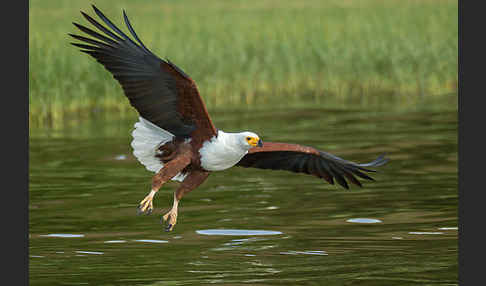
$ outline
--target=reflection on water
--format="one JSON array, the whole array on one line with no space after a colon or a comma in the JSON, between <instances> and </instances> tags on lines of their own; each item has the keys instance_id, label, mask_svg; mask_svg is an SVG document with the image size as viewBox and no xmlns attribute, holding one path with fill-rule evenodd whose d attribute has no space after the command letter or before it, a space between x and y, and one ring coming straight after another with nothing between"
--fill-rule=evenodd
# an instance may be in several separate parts
<instances>
[{"instance_id":1,"label":"reflection on water","mask_svg":"<svg viewBox=\"0 0 486 286\"><path fill-rule=\"evenodd\" d=\"M441 228L437 228L440 230L458 230L458 227L439 227Z\"/></svg>"},{"instance_id":2,"label":"reflection on water","mask_svg":"<svg viewBox=\"0 0 486 286\"><path fill-rule=\"evenodd\" d=\"M232 229L210 229L206 230L199 230L195 231L199 234L208 235L219 235L240 236L250 236L269 235L273 235L282 234L282 232L278 231L255 230L250 230Z\"/></svg>"},{"instance_id":3,"label":"reflection on water","mask_svg":"<svg viewBox=\"0 0 486 286\"><path fill-rule=\"evenodd\" d=\"M165 240L161 240L147 239L137 239L139 240L135 240L133 241L140 242L155 243L167 243L169 242Z\"/></svg>"},{"instance_id":4,"label":"reflection on water","mask_svg":"<svg viewBox=\"0 0 486 286\"><path fill-rule=\"evenodd\" d=\"M216 126L226 131L251 130L261 135L264 141L283 141L311 145L353 161L368 162L384 151L391 160L374 175L376 182L364 182L363 188L342 189L310 176L278 171L234 168L224 172L215 172L198 189L184 197L179 206L178 223L172 233L165 232L159 218L172 206L172 193L178 184L170 183L159 192L154 200L155 210L151 216L136 216L137 203L147 194L152 174L140 165L130 153L130 134L135 118L77 124L63 130L30 130L29 231L29 276L31 285L258 285L457 285L457 201L457 115L455 110L404 112L381 110L334 110L308 108L304 109L233 113L212 112Z\"/></svg>"},{"instance_id":5,"label":"reflection on water","mask_svg":"<svg viewBox=\"0 0 486 286\"><path fill-rule=\"evenodd\" d=\"M409 234L425 235L432 234L445 234L442 232L409 232Z\"/></svg>"},{"instance_id":6,"label":"reflection on water","mask_svg":"<svg viewBox=\"0 0 486 286\"><path fill-rule=\"evenodd\" d=\"M75 251L76 253L85 254L89 254L100 255L104 254L103 252L87 251Z\"/></svg>"},{"instance_id":7,"label":"reflection on water","mask_svg":"<svg viewBox=\"0 0 486 286\"><path fill-rule=\"evenodd\" d=\"M127 158L127 156L122 154L120 155L118 155L113 158L116 160L126 160Z\"/></svg>"},{"instance_id":8,"label":"reflection on water","mask_svg":"<svg viewBox=\"0 0 486 286\"><path fill-rule=\"evenodd\" d=\"M124 243L127 241L123 240L107 240L109 241L104 241L104 243Z\"/></svg>"},{"instance_id":9,"label":"reflection on water","mask_svg":"<svg viewBox=\"0 0 486 286\"><path fill-rule=\"evenodd\" d=\"M48 237L60 237L69 238L84 237L84 234L49 234L45 235L41 235L39 236Z\"/></svg>"},{"instance_id":10,"label":"reflection on water","mask_svg":"<svg viewBox=\"0 0 486 286\"><path fill-rule=\"evenodd\" d=\"M382 221L378 219L362 218L354 218L346 220L347 222L358 223L381 223Z\"/></svg>"},{"instance_id":11,"label":"reflection on water","mask_svg":"<svg viewBox=\"0 0 486 286\"><path fill-rule=\"evenodd\" d=\"M300 254L307 255L329 255L324 251L288 251L286 252L280 252L280 254L291 255L296 255Z\"/></svg>"}]
</instances>

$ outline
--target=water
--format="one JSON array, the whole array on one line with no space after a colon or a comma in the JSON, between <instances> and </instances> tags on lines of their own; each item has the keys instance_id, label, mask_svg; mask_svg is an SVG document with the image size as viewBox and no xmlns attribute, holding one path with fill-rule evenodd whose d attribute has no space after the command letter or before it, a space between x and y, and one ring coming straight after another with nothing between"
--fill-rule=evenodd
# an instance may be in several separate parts
<instances>
[{"instance_id":1,"label":"water","mask_svg":"<svg viewBox=\"0 0 486 286\"><path fill-rule=\"evenodd\" d=\"M256 230L252 230L230 229L210 229L208 230L197 230L196 233L206 235L216 235L237 236L251 236L270 235L275 235L282 234L281 232L277 231Z\"/></svg>"},{"instance_id":2,"label":"water","mask_svg":"<svg viewBox=\"0 0 486 286\"><path fill-rule=\"evenodd\" d=\"M159 192L154 200L155 212L149 216L136 216L136 205L149 191L151 176L131 155L129 134L136 118L66 123L65 128L30 130L29 275L31 285L346 285L458 285L458 270L457 115L455 110L394 112L383 109L367 110L332 110L320 108L235 112L211 112L216 126L226 131L253 130L265 140L291 142L310 145L354 161L367 162L384 152L392 160L373 175L377 182L364 182L364 187L346 190L311 176L286 172L236 168L211 175L203 185L183 198L179 206L178 223L172 233L165 232L159 218L172 206L172 193L177 184L171 182Z\"/></svg>"},{"instance_id":3,"label":"water","mask_svg":"<svg viewBox=\"0 0 486 286\"><path fill-rule=\"evenodd\" d=\"M358 223L379 223L383 222L378 219L361 218L354 218L346 220L347 222Z\"/></svg>"}]
</instances>

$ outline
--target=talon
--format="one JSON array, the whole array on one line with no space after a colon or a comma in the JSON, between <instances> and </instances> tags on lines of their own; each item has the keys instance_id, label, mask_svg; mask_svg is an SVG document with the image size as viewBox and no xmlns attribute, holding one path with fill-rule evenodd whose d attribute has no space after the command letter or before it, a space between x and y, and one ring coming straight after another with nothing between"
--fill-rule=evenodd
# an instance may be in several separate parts
<instances>
[{"instance_id":1,"label":"talon","mask_svg":"<svg viewBox=\"0 0 486 286\"><path fill-rule=\"evenodd\" d=\"M175 209L173 208L163 216L162 215L161 223L165 222L167 223L165 229L166 232L172 231L177 221L177 209Z\"/></svg>"},{"instance_id":2,"label":"talon","mask_svg":"<svg viewBox=\"0 0 486 286\"><path fill-rule=\"evenodd\" d=\"M173 224L172 226L172 224L170 224L166 227L165 231L168 232L172 231Z\"/></svg>"},{"instance_id":3,"label":"talon","mask_svg":"<svg viewBox=\"0 0 486 286\"><path fill-rule=\"evenodd\" d=\"M140 215L144 213L147 215L151 214L153 210L153 199L155 192L153 189L140 203L137 209L137 215Z\"/></svg>"},{"instance_id":4,"label":"talon","mask_svg":"<svg viewBox=\"0 0 486 286\"><path fill-rule=\"evenodd\" d=\"M144 207L141 203L137 208L137 215L140 215L144 213Z\"/></svg>"}]
</instances>

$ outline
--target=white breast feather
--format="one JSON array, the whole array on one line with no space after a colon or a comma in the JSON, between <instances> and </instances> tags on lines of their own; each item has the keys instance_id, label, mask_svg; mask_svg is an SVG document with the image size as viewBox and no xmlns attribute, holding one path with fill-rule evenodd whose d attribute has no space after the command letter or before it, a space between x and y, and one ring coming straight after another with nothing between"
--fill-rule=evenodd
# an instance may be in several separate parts
<instances>
[{"instance_id":1,"label":"white breast feather","mask_svg":"<svg viewBox=\"0 0 486 286\"><path fill-rule=\"evenodd\" d=\"M159 127L147 120L139 116L139 121L134 125L135 129L132 133L133 139L131 143L134 155L138 160L141 163L145 166L147 170L157 173L163 166L163 164L159 159L155 157L158 147L172 140L174 135L167 131ZM183 181L187 174L182 174L180 173L171 179L178 181Z\"/></svg>"},{"instance_id":2,"label":"white breast feather","mask_svg":"<svg viewBox=\"0 0 486 286\"><path fill-rule=\"evenodd\" d=\"M243 156L248 152L248 150L242 149L237 145L235 143L234 138L232 133L226 133L219 130L218 132L218 136L213 138L209 141L204 142L202 147L199 151L201 155L201 165L205 170L212 171L218 171L227 169L233 166L240 161Z\"/></svg>"}]
</instances>

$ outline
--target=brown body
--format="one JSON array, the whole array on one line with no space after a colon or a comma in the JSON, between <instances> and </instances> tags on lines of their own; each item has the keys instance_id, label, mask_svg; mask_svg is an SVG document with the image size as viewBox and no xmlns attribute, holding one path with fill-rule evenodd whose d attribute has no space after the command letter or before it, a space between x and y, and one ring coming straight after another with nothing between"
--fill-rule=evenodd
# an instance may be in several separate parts
<instances>
[{"instance_id":1,"label":"brown body","mask_svg":"<svg viewBox=\"0 0 486 286\"><path fill-rule=\"evenodd\" d=\"M165 166L152 178L152 190L158 190L164 184L180 172L188 175L184 180L180 187L185 192L179 191L178 197L182 198L183 194L186 193L200 185L207 177L210 173L207 171L202 169L200 165L200 155L198 151L200 148L201 143L193 143L192 141L188 143L178 140L174 140L163 145L157 149L161 151L161 155L157 155L157 156ZM200 175L205 173L205 176Z\"/></svg>"}]
</instances>

